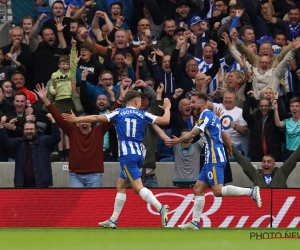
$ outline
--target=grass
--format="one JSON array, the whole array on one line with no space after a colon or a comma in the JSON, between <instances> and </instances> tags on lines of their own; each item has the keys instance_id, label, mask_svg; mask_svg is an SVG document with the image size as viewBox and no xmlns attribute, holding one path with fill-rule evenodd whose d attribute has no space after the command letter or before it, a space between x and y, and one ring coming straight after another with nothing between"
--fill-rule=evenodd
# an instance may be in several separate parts
<instances>
[{"instance_id":1,"label":"grass","mask_svg":"<svg viewBox=\"0 0 300 250\"><path fill-rule=\"evenodd\" d=\"M250 239L250 232L264 233L265 232L279 232L283 235L287 233L297 232L300 237L300 229L203 229L191 231L185 231L172 228L151 229L139 228L119 228L115 230L98 228L92 229L66 229L60 228L56 229L38 228L21 228L13 229L9 228L5 229L0 229L0 239L1 249L6 250L15 250L19 249L26 250L61 250L92 250L96 249L119 250L161 250L169 250L216 249L220 246L220 250L254 250L299 249L300 243L300 239L288 239L256 240Z\"/></svg>"}]
</instances>

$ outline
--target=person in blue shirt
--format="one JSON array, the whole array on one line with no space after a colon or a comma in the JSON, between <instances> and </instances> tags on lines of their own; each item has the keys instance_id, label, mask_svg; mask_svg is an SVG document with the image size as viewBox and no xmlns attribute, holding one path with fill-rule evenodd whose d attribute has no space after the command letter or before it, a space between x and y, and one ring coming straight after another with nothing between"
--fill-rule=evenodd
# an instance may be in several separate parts
<instances>
[{"instance_id":1,"label":"person in blue shirt","mask_svg":"<svg viewBox=\"0 0 300 250\"><path fill-rule=\"evenodd\" d=\"M141 93L130 89L125 95L126 108L118 109L111 113L100 115L94 115L83 117L77 117L74 115L63 114L65 119L71 122L114 122L116 126L116 131L118 136L119 150L119 157L121 172L116 186L117 190L113 214L108 220L99 223L100 226L106 228L117 228L117 220L120 214L126 199L126 192L127 183L129 183L133 190L142 197L142 199L154 206L160 214L163 227L167 226L168 220L167 213L169 210L169 206L161 204L155 197L151 191L143 186L141 179L141 169L145 153L144 147L142 143L145 131L146 122L148 122L159 125L165 125L169 123L170 117L170 111L171 105L169 99L165 98L163 106L159 106L164 110L164 115L159 117L139 109L141 105ZM139 80L134 84L138 85ZM124 100L117 100L122 102Z\"/></svg>"},{"instance_id":2,"label":"person in blue shirt","mask_svg":"<svg viewBox=\"0 0 300 250\"><path fill-rule=\"evenodd\" d=\"M181 229L199 229L200 227L199 222L205 202L204 192L210 185L213 192L216 197L233 196L249 196L256 202L258 207L262 206L259 187L255 186L254 188L245 188L237 187L232 185L224 186L224 171L227 161L223 144L223 138L231 159L232 151L230 140L226 132L222 131L222 127L219 118L211 111L207 109L207 97L205 93L192 93L191 102L191 108L199 113L200 115L199 119L196 124L190 132L179 138L173 136L173 139L166 141L166 146L172 146L189 140L200 134L201 137L205 146L205 162L194 188L194 197L193 216L192 220L186 224L177 226Z\"/></svg>"},{"instance_id":3,"label":"person in blue shirt","mask_svg":"<svg viewBox=\"0 0 300 250\"><path fill-rule=\"evenodd\" d=\"M119 16L123 16L124 17L124 21L120 28L127 29L125 30L130 30L130 28L132 21L134 17L134 13L135 9L132 0L115 0L117 1L111 0L96 0L96 9L107 13L110 19L115 26L117 20ZM100 19L100 24L102 27L103 23L103 18L101 21Z\"/></svg>"}]
</instances>

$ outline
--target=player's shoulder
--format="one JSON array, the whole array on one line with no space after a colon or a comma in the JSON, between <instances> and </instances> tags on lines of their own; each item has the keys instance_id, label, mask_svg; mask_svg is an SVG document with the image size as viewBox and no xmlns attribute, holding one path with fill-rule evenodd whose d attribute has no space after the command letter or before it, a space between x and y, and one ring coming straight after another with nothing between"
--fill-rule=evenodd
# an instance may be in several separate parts
<instances>
[{"instance_id":1,"label":"player's shoulder","mask_svg":"<svg viewBox=\"0 0 300 250\"><path fill-rule=\"evenodd\" d=\"M205 123L203 122L207 122L206 123L210 120L211 120L212 114L210 113L213 113L209 110L207 109L205 110L201 113L199 118L197 122L198 127L199 126Z\"/></svg>"},{"instance_id":2,"label":"player's shoulder","mask_svg":"<svg viewBox=\"0 0 300 250\"><path fill-rule=\"evenodd\" d=\"M210 110L206 109L201 113L200 118L201 119L202 119L206 117L208 117L209 118L214 116L216 114Z\"/></svg>"},{"instance_id":3,"label":"player's shoulder","mask_svg":"<svg viewBox=\"0 0 300 250\"><path fill-rule=\"evenodd\" d=\"M116 109L109 111L108 114L115 114L119 113L122 109L120 108L116 108Z\"/></svg>"}]
</instances>

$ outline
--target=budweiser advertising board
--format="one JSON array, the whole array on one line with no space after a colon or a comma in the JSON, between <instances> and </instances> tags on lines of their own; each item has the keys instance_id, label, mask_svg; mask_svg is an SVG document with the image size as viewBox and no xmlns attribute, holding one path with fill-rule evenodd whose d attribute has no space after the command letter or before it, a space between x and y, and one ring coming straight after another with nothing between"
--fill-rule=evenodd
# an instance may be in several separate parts
<instances>
[{"instance_id":1,"label":"budweiser advertising board","mask_svg":"<svg viewBox=\"0 0 300 250\"><path fill-rule=\"evenodd\" d=\"M108 219L111 215L113 211L115 193L115 189L29 189L25 190L21 189L0 189L0 227L98 227L98 222ZM261 227L290 228L300 227L300 189L262 189L261 193L263 204L261 209L257 208L256 203L248 197L228 197L222 198L214 197L210 189L207 191L205 205L200 224L203 227L229 227L234 228L249 227ZM161 227L161 220L156 210L145 202L129 188L127 191L127 200L118 221L118 227ZM179 224L185 223L192 219L193 197L192 189L152 189L154 195L164 204L168 204L170 207L168 227L175 227Z\"/></svg>"}]
</instances>

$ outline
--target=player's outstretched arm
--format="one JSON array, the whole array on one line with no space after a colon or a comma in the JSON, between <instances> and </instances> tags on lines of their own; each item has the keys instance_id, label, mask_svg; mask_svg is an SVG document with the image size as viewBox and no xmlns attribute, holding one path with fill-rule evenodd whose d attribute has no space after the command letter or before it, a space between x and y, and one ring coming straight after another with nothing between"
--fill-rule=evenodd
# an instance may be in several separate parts
<instances>
[{"instance_id":1,"label":"player's outstretched arm","mask_svg":"<svg viewBox=\"0 0 300 250\"><path fill-rule=\"evenodd\" d=\"M173 139L171 140L169 140L165 141L166 145L170 147L171 147L177 144L181 143L185 141L189 141L190 140L200 133L202 131L198 128L194 127L191 131L184 136L183 137L177 138L177 137L173 135Z\"/></svg>"},{"instance_id":2,"label":"player's outstretched arm","mask_svg":"<svg viewBox=\"0 0 300 250\"><path fill-rule=\"evenodd\" d=\"M163 130L158 126L154 124L152 124L153 127L159 137L161 137L162 140L166 142L166 141L171 140L171 138L167 136L164 130Z\"/></svg>"},{"instance_id":3,"label":"player's outstretched arm","mask_svg":"<svg viewBox=\"0 0 300 250\"><path fill-rule=\"evenodd\" d=\"M180 142L188 141L192 139L200 133L202 131L199 128L193 127L193 129L188 133L186 135L179 138Z\"/></svg>"},{"instance_id":4,"label":"player's outstretched arm","mask_svg":"<svg viewBox=\"0 0 300 250\"><path fill-rule=\"evenodd\" d=\"M154 123L154 124L161 125L165 125L169 124L170 118L170 112L171 104L169 99L167 98L164 99L164 105L162 106L158 106L163 109L165 110L163 111L165 111L163 116L161 117L157 117Z\"/></svg>"},{"instance_id":5,"label":"player's outstretched arm","mask_svg":"<svg viewBox=\"0 0 300 250\"><path fill-rule=\"evenodd\" d=\"M86 123L103 122L108 122L106 115L94 115L86 116L76 117L72 110L71 113L72 114L67 114L63 113L62 115L65 120L71 122L78 122L82 123L86 122Z\"/></svg>"}]
</instances>

